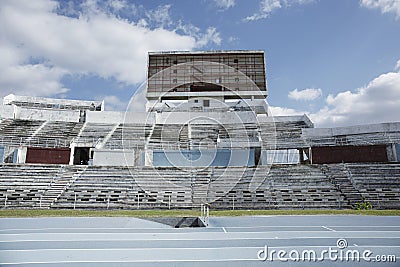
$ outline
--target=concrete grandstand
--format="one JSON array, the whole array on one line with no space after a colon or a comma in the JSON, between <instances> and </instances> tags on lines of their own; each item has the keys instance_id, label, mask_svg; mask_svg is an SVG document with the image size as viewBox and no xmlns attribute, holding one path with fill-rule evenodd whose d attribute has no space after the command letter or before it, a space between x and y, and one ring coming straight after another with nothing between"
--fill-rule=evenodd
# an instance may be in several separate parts
<instances>
[{"instance_id":1,"label":"concrete grandstand","mask_svg":"<svg viewBox=\"0 0 400 267\"><path fill-rule=\"evenodd\" d=\"M10 95L5 97L0 108L0 199L3 208L102 209L197 208L206 203L217 209L332 209L351 208L358 202L369 201L375 209L400 209L400 122L331 128L316 128L306 115L273 117L265 100L268 94L263 51L214 51L210 52L172 52L148 53L147 103L145 112L133 112L132 102L125 112L104 111L104 102L44 98Z\"/></svg>"}]
</instances>

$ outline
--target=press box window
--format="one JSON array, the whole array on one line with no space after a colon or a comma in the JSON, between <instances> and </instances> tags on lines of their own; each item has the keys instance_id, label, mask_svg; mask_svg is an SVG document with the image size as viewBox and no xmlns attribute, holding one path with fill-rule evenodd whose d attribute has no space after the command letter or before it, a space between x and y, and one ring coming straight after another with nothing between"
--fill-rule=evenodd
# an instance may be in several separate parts
<instances>
[{"instance_id":1,"label":"press box window","mask_svg":"<svg viewBox=\"0 0 400 267\"><path fill-rule=\"evenodd\" d=\"M203 100L203 106L205 107L209 107L210 105L210 100Z\"/></svg>"}]
</instances>

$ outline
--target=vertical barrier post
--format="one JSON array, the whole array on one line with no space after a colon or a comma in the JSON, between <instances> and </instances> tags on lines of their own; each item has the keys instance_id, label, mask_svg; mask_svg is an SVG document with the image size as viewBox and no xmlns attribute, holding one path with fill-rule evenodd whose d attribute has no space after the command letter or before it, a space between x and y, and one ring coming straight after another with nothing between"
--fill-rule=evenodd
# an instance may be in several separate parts
<instances>
[{"instance_id":1,"label":"vertical barrier post","mask_svg":"<svg viewBox=\"0 0 400 267\"><path fill-rule=\"evenodd\" d=\"M137 198L137 209L141 208L140 207L140 202L139 204L140 198L139 192L138 191Z\"/></svg>"},{"instance_id":2,"label":"vertical barrier post","mask_svg":"<svg viewBox=\"0 0 400 267\"><path fill-rule=\"evenodd\" d=\"M5 201L4 206L6 209L7 205L8 195L6 193L5 197Z\"/></svg>"},{"instance_id":3,"label":"vertical barrier post","mask_svg":"<svg viewBox=\"0 0 400 267\"><path fill-rule=\"evenodd\" d=\"M109 209L110 203L110 196L109 194L107 201L107 211Z\"/></svg>"},{"instance_id":4,"label":"vertical barrier post","mask_svg":"<svg viewBox=\"0 0 400 267\"><path fill-rule=\"evenodd\" d=\"M171 207L171 197L169 194L168 199L168 208L170 211Z\"/></svg>"},{"instance_id":5,"label":"vertical barrier post","mask_svg":"<svg viewBox=\"0 0 400 267\"><path fill-rule=\"evenodd\" d=\"M210 205L206 204L206 217L205 222L207 227L209 224L209 206Z\"/></svg>"},{"instance_id":6,"label":"vertical barrier post","mask_svg":"<svg viewBox=\"0 0 400 267\"><path fill-rule=\"evenodd\" d=\"M232 210L236 209L235 208L235 197L233 194L232 199Z\"/></svg>"},{"instance_id":7,"label":"vertical barrier post","mask_svg":"<svg viewBox=\"0 0 400 267\"><path fill-rule=\"evenodd\" d=\"M73 208L75 211L76 207L77 195L75 192L74 197L74 204Z\"/></svg>"}]
</instances>

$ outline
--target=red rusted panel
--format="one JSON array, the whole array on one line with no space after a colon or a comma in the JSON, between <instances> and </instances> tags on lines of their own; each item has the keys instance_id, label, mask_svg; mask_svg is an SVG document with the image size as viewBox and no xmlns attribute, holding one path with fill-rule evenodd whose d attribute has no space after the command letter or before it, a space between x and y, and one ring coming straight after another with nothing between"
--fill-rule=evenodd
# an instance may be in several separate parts
<instances>
[{"instance_id":1,"label":"red rusted panel","mask_svg":"<svg viewBox=\"0 0 400 267\"><path fill-rule=\"evenodd\" d=\"M386 145L370 145L368 146L338 146L316 147L312 147L312 163L316 164L333 163L339 163L344 162L348 163L361 162L387 162L388 160L387 154Z\"/></svg>"},{"instance_id":2,"label":"red rusted panel","mask_svg":"<svg viewBox=\"0 0 400 267\"><path fill-rule=\"evenodd\" d=\"M33 163L54 164L68 164L70 159L70 148L45 148L29 147L27 150L26 163Z\"/></svg>"}]
</instances>

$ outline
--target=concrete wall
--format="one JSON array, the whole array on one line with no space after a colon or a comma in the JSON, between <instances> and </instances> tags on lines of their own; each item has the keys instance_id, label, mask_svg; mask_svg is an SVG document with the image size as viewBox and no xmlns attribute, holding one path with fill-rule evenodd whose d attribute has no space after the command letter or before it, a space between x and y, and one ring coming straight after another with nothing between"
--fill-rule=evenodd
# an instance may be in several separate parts
<instances>
[{"instance_id":1,"label":"concrete wall","mask_svg":"<svg viewBox=\"0 0 400 267\"><path fill-rule=\"evenodd\" d=\"M133 150L118 150L100 149L96 149L94 150L93 161L93 165L100 166L134 166L135 161L134 152Z\"/></svg>"},{"instance_id":2,"label":"concrete wall","mask_svg":"<svg viewBox=\"0 0 400 267\"><path fill-rule=\"evenodd\" d=\"M177 124L185 124L192 120L196 120L196 124L209 124L213 121L217 123L218 122L222 124L242 123L246 123L257 122L256 117L254 113L249 111L250 112L185 112L163 113L156 113L156 123Z\"/></svg>"},{"instance_id":3,"label":"concrete wall","mask_svg":"<svg viewBox=\"0 0 400 267\"><path fill-rule=\"evenodd\" d=\"M143 112L128 112L106 111L102 112L90 111L86 111L86 122L93 123L143 123L147 122L148 123L153 123L155 114L151 114Z\"/></svg>"},{"instance_id":4,"label":"concrete wall","mask_svg":"<svg viewBox=\"0 0 400 267\"><path fill-rule=\"evenodd\" d=\"M314 126L310 119L309 119L307 115L289 116L273 116L273 114L269 114L269 116L261 114L256 116L258 117L257 118L258 122L263 123L263 122L267 123L276 122L274 123L281 122L294 122L303 121L308 127L313 128Z\"/></svg>"},{"instance_id":5,"label":"concrete wall","mask_svg":"<svg viewBox=\"0 0 400 267\"><path fill-rule=\"evenodd\" d=\"M3 104L6 105L10 105L17 102L22 102L26 104L28 103L32 105L36 104L55 105L54 109L59 109L58 105L70 106L79 107L90 107L93 105L102 107L101 108L101 110L104 110L104 101L88 100L90 101L84 100L59 99L53 98L48 98L29 96L22 96L11 94L9 94L3 98Z\"/></svg>"},{"instance_id":6,"label":"concrete wall","mask_svg":"<svg viewBox=\"0 0 400 267\"><path fill-rule=\"evenodd\" d=\"M58 121L75 122L79 122L80 115L80 111L74 110L57 110L35 109L30 109L14 106L14 119L31 120L37 120Z\"/></svg>"},{"instance_id":7,"label":"concrete wall","mask_svg":"<svg viewBox=\"0 0 400 267\"><path fill-rule=\"evenodd\" d=\"M14 107L9 105L0 105L0 118L3 119L13 119L14 117Z\"/></svg>"},{"instance_id":8,"label":"concrete wall","mask_svg":"<svg viewBox=\"0 0 400 267\"><path fill-rule=\"evenodd\" d=\"M153 151L152 166L177 166L181 167L200 166L255 166L255 158L254 149L235 149L231 150L227 149L218 149L214 150L210 149L206 149L202 150L187 150L175 151L171 150L167 151L157 150Z\"/></svg>"},{"instance_id":9,"label":"concrete wall","mask_svg":"<svg viewBox=\"0 0 400 267\"><path fill-rule=\"evenodd\" d=\"M396 122L392 123L386 123L376 124L362 125L345 127L329 128L314 128L312 129L308 128L302 129L302 135L306 137L328 137L332 136L351 135L360 134L375 133L396 132L400 132L400 122Z\"/></svg>"}]
</instances>

